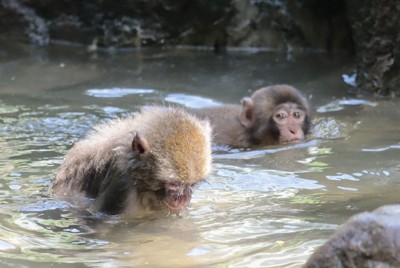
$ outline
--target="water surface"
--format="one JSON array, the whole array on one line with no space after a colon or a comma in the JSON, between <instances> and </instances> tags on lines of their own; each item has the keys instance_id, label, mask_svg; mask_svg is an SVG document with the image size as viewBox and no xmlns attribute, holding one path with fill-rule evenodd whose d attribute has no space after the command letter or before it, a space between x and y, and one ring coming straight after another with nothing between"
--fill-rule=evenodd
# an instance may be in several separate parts
<instances>
[{"instance_id":1,"label":"water surface","mask_svg":"<svg viewBox=\"0 0 400 268\"><path fill-rule=\"evenodd\" d=\"M299 267L350 215L386 204L398 202L400 165L399 160L400 147L399 102L395 100L358 99L347 93L351 86L343 82L342 75L351 73L353 66L346 56L307 52L299 53L288 59L287 55L273 52L233 52L223 56L217 56L208 51L177 49L87 53L81 48L67 47L38 48L27 46L7 46L3 44L0 53L0 266L16 266L43 267L51 264L56 267L110 267L131 266L172 267L216 266L223 267ZM86 133L93 124L136 112L141 106L153 104L204 107L239 102L241 98L259 87L274 83L288 83L300 88L310 100L314 111L314 130L306 142L296 145L267 147L254 150L238 150L219 146L215 147L213 171L210 177L196 188L190 207L178 217L151 215L143 219L127 219L121 216L101 217L73 209L65 202L56 199L48 192L54 174L68 149Z\"/></svg>"}]
</instances>

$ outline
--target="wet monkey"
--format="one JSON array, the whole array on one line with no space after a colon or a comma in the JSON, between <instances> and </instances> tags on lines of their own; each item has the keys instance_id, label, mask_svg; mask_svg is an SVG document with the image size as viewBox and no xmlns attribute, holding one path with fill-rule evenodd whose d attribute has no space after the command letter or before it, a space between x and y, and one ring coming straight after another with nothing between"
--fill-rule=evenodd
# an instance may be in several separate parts
<instances>
[{"instance_id":1,"label":"wet monkey","mask_svg":"<svg viewBox=\"0 0 400 268\"><path fill-rule=\"evenodd\" d=\"M56 196L63 197L74 203L87 202L90 210L94 212L103 212L111 214L124 213L136 214L145 211L164 209L171 213L177 213L186 207L191 200L192 186L201 181L209 174L211 167L211 128L208 121L201 120L180 109L174 108L152 107L143 110L136 116L116 120L95 126L92 132L84 139L76 143L67 154L64 161L59 168L54 180L52 190Z\"/></svg>"},{"instance_id":2,"label":"wet monkey","mask_svg":"<svg viewBox=\"0 0 400 268\"><path fill-rule=\"evenodd\" d=\"M222 144L238 148L245 148L259 146L293 143L303 141L310 128L310 109L307 101L296 88L291 86L282 84L261 88L254 92L251 97L246 97L242 99L242 105L226 105L218 107L199 109L191 109L190 112L200 117L209 119L213 127L214 139L215 144Z\"/></svg>"}]
</instances>

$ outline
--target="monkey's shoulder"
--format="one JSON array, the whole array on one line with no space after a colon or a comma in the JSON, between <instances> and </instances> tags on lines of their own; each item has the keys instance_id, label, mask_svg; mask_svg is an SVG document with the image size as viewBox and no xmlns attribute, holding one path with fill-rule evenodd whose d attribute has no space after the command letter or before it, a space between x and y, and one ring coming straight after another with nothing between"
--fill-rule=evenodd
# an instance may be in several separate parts
<instances>
[{"instance_id":1,"label":"monkey's shoulder","mask_svg":"<svg viewBox=\"0 0 400 268\"><path fill-rule=\"evenodd\" d=\"M68 177L73 176L76 178L84 178L95 171L100 171L106 167L110 159L121 157L125 157L131 150L131 142L134 135L133 131L134 127L132 118L127 119L119 119L97 125L87 134L85 138L74 144L65 157L63 164L60 167L57 177L64 176Z\"/></svg>"}]
</instances>

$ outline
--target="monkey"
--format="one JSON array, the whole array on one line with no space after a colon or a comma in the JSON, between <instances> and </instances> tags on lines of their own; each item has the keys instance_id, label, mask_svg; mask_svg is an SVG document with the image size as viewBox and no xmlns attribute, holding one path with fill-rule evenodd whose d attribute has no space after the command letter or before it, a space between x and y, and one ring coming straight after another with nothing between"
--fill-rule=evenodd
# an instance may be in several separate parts
<instances>
[{"instance_id":1,"label":"monkey","mask_svg":"<svg viewBox=\"0 0 400 268\"><path fill-rule=\"evenodd\" d=\"M243 97L241 106L230 104L217 107L198 109L190 109L189 111L201 118L210 120L213 128L214 135L213 140L215 144L227 145L233 148L251 148L260 146L289 144L303 141L310 128L310 108L308 102L297 89L289 85L281 84L261 88L257 90L249 97Z\"/></svg>"},{"instance_id":2,"label":"monkey","mask_svg":"<svg viewBox=\"0 0 400 268\"><path fill-rule=\"evenodd\" d=\"M70 149L55 176L51 190L55 196L65 198L75 203L84 203L90 212L98 213L139 215L146 212L162 210L172 214L177 214L189 204L192 194L192 187L203 180L209 175L211 168L211 127L208 121L199 119L180 108L153 106L142 110L137 115L116 119L110 122L97 125L83 140L79 141Z\"/></svg>"}]
</instances>

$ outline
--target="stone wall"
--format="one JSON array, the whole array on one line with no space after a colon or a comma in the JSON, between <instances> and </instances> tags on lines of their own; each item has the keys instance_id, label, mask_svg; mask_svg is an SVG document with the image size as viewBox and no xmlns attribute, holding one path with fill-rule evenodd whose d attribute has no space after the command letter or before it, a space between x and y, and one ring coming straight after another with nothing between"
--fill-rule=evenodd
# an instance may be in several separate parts
<instances>
[{"instance_id":1,"label":"stone wall","mask_svg":"<svg viewBox=\"0 0 400 268\"><path fill-rule=\"evenodd\" d=\"M399 23L400 2L391 0L374 1L368 0L225 0L218 1L204 0L181 1L167 0L95 0L91 1L63 0L0 0L0 40L17 41L26 41L41 45L46 45L51 42L67 42L85 45L90 50L95 50L101 47L123 48L128 47L189 45L214 47L215 52L220 53L225 52L227 47L258 47L281 51L315 49L329 52L343 51L349 55L354 55L357 63L357 84L360 93L387 95L394 95L399 92L399 48L400 44Z\"/></svg>"}]
</instances>

